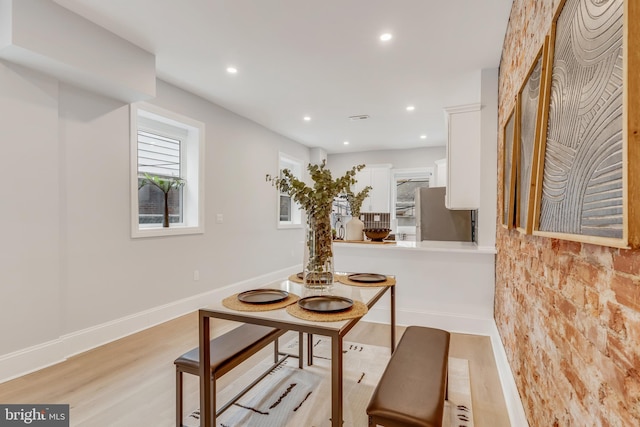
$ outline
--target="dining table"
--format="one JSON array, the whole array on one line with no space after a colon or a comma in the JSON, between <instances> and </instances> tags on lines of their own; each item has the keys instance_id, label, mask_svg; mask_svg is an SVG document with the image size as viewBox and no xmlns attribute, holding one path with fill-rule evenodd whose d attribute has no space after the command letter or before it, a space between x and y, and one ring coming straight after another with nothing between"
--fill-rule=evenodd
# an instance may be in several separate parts
<instances>
[{"instance_id":1,"label":"dining table","mask_svg":"<svg viewBox=\"0 0 640 427\"><path fill-rule=\"evenodd\" d=\"M343 338L358 322L362 316L340 320L303 318L292 315L289 310L284 308L261 311L242 311L232 308L221 299L199 310L199 361L210 361L210 344L211 320L220 319L266 326L309 334L309 338L315 334L331 338L331 427L343 427ZM396 341L395 330L396 323L395 302L395 277L387 274L385 284L370 283L361 286L349 280L335 281L330 288L322 291L307 288L293 275L288 278L271 282L249 290L253 291L263 289L273 291L281 291L301 298L295 302L298 310L301 302L312 301L318 297L327 296L336 297L353 302L369 310L379 301L386 292L390 291L390 352L394 353ZM209 368L210 363L200 363L200 389L201 427L215 427L215 400L211 398L216 389L212 387L212 374ZM308 364L313 363L312 350L308 344ZM350 277L352 273L336 273L336 277Z\"/></svg>"}]
</instances>

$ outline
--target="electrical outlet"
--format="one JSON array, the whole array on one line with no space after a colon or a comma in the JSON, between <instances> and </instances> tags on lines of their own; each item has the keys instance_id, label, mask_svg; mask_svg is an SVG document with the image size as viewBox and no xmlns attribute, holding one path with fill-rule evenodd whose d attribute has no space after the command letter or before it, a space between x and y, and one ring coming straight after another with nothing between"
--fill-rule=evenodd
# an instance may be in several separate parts
<instances>
[{"instance_id":1,"label":"electrical outlet","mask_svg":"<svg viewBox=\"0 0 640 427\"><path fill-rule=\"evenodd\" d=\"M223 214L221 213L217 214L216 215L216 223L220 224L223 223Z\"/></svg>"}]
</instances>

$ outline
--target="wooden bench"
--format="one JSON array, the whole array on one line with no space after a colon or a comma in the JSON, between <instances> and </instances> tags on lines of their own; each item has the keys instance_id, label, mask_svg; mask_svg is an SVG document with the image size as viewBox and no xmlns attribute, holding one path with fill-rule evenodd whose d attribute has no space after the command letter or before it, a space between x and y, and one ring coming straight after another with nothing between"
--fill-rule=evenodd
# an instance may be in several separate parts
<instances>
[{"instance_id":1,"label":"wooden bench","mask_svg":"<svg viewBox=\"0 0 640 427\"><path fill-rule=\"evenodd\" d=\"M252 387L262 379L274 368L292 355L279 352L278 343L278 338L284 334L286 330L251 324L244 324L210 341L212 383L212 406L216 408L215 398L216 392L216 380L271 343L274 342L274 365L270 366L264 373L216 412L216 417L226 410ZM181 427L183 415L183 373L191 374L199 377L199 346L177 358L174 362L176 369L176 426ZM302 368L303 345L299 345L299 367ZM302 333L299 333L299 342L302 343Z\"/></svg>"},{"instance_id":2,"label":"wooden bench","mask_svg":"<svg viewBox=\"0 0 640 427\"><path fill-rule=\"evenodd\" d=\"M381 425L387 427L441 427L447 390L447 375L450 334L442 330L424 327L412 326L407 328L389 362L375 390L367 408L370 426Z\"/></svg>"}]
</instances>

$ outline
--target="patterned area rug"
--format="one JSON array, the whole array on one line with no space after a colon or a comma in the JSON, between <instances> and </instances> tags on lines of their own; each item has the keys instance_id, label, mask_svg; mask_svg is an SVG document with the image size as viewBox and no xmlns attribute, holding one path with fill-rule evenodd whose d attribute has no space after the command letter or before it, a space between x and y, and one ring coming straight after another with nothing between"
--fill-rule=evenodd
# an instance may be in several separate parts
<instances>
[{"instance_id":1,"label":"patterned area rug","mask_svg":"<svg viewBox=\"0 0 640 427\"><path fill-rule=\"evenodd\" d=\"M217 419L217 427L302 427L329 427L331 394L330 387L330 340L323 337L314 336L314 365L299 369L297 359L291 358L284 362ZM367 427L366 407L378 381L382 374L390 357L388 348L344 342L344 379L343 383L344 403L344 426ZM468 362L463 359L449 358L449 400L445 407L444 427L473 427ZM218 402L226 402L273 363L270 357L253 367L238 380L221 390L216 397ZM185 417L183 422L185 427L199 427L200 418L197 410ZM288 353L297 354L297 338L280 348Z\"/></svg>"}]
</instances>

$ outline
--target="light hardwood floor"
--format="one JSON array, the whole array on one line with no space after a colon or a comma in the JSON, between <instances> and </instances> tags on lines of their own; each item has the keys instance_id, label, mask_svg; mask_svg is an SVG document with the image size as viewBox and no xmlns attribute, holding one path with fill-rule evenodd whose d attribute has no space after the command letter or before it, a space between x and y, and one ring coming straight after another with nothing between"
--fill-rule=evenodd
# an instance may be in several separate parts
<instances>
[{"instance_id":1,"label":"light hardwood floor","mask_svg":"<svg viewBox=\"0 0 640 427\"><path fill-rule=\"evenodd\" d=\"M71 426L86 427L148 427L170 427L175 425L175 378L174 359L197 345L197 313L192 313L154 327L71 358L64 362L28 375L0 384L0 403L71 404ZM510 426L489 337L452 333L450 356L469 359L475 426L480 427ZM388 346L389 325L361 322L346 336L346 340L366 344ZM188 374L185 379L185 412L197 408L197 378ZM212 336L217 336L236 326L232 323L216 320L213 324ZM244 369L242 365L218 381L221 388L239 376ZM260 360L272 352L271 346L249 360ZM398 328L399 337L405 328Z\"/></svg>"}]
</instances>

